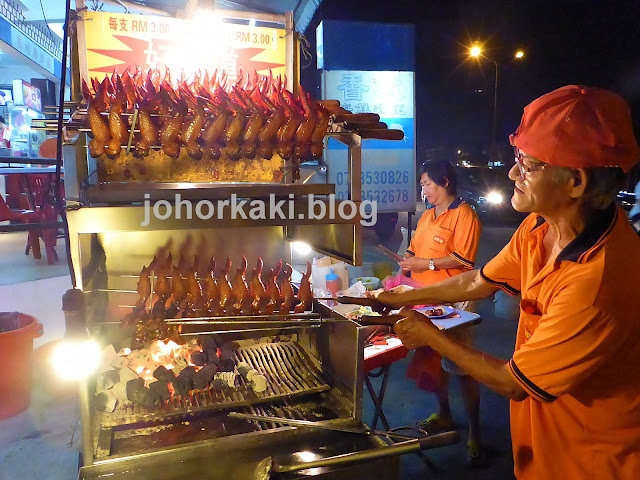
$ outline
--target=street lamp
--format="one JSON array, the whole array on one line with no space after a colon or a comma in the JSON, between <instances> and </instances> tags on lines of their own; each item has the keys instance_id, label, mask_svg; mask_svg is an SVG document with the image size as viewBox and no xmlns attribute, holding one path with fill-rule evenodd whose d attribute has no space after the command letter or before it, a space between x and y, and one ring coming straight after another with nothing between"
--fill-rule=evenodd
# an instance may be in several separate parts
<instances>
[{"instance_id":1,"label":"street lamp","mask_svg":"<svg viewBox=\"0 0 640 480\"><path fill-rule=\"evenodd\" d=\"M474 58L482 57L494 63L495 69L494 93L493 104L493 115L492 138L491 136L493 150L495 150L495 146L497 110L497 98L498 76L498 65L496 61L482 54L482 48L476 44L471 46L469 50L469 55Z\"/></svg>"},{"instance_id":2,"label":"street lamp","mask_svg":"<svg viewBox=\"0 0 640 480\"><path fill-rule=\"evenodd\" d=\"M492 136L491 138L493 151L495 151L496 140L495 142L496 135L497 115L497 100L498 78L498 62L482 54L482 47L478 44L474 44L469 49L469 56L475 58L479 58L481 57L490 61L494 64L495 68L494 90L493 105L493 117ZM521 50L517 50L514 56L515 59L520 59L524 57L524 52Z\"/></svg>"}]
</instances>

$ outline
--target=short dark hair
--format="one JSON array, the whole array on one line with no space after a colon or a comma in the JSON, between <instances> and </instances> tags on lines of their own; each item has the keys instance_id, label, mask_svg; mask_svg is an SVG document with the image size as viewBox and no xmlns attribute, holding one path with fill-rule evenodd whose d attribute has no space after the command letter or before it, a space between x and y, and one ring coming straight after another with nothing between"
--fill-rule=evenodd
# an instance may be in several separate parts
<instances>
[{"instance_id":1,"label":"short dark hair","mask_svg":"<svg viewBox=\"0 0 640 480\"><path fill-rule=\"evenodd\" d=\"M449 161L443 160L432 160L426 162L423 166L420 176L426 173L433 182L442 187L446 187L448 193L452 195L457 195L457 178L455 168Z\"/></svg>"},{"instance_id":2,"label":"short dark hair","mask_svg":"<svg viewBox=\"0 0 640 480\"><path fill-rule=\"evenodd\" d=\"M0 117L0 123L6 123L4 118L1 114Z\"/></svg>"}]
</instances>

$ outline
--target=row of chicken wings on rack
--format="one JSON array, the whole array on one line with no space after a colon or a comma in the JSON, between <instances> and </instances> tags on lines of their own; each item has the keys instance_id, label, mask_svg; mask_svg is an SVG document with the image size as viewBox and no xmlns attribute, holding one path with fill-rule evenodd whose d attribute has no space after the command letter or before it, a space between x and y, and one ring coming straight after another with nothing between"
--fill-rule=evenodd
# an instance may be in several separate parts
<instances>
[{"instance_id":1,"label":"row of chicken wings on rack","mask_svg":"<svg viewBox=\"0 0 640 480\"><path fill-rule=\"evenodd\" d=\"M286 79L256 73L252 76L239 73L237 81L231 84L226 74L196 74L193 81L187 82L184 77L174 83L168 68L163 77L157 69L149 69L146 73L138 69L132 74L127 70L121 75L115 72L101 80L92 77L90 84L83 80L83 95L86 102L86 121L93 137L89 144L90 155L95 158L105 154L110 158L115 158L130 147L136 157L146 157L152 148L160 148L168 157L177 158L183 147L191 158L199 160L206 156L215 160L224 155L233 160L243 158L271 158L275 152L286 160L301 160L308 157L318 158L322 153L324 136L330 123L329 111L302 89L295 95L285 88Z\"/></svg>"},{"instance_id":2,"label":"row of chicken wings on rack","mask_svg":"<svg viewBox=\"0 0 640 480\"><path fill-rule=\"evenodd\" d=\"M282 259L273 269L264 272L263 260L259 256L256 264L247 280L247 260L243 255L241 265L235 269L235 273L231 275L231 261L228 257L223 267L217 273L215 260L211 258L207 264L203 265L196 256L193 264L189 265L184 256L181 256L178 266L172 266L172 258L170 253L165 259L154 258L150 265L142 268L137 285L138 300L132 311L124 317L122 322L124 326L129 326L141 321L152 319L191 318L248 315L263 315L301 313L311 310L313 297L310 283L311 271L311 264L307 261L307 270L303 275L300 287L296 296L291 284L292 267L288 264L283 265ZM154 294L152 297L151 277L154 277ZM153 302L150 308L150 298Z\"/></svg>"}]
</instances>

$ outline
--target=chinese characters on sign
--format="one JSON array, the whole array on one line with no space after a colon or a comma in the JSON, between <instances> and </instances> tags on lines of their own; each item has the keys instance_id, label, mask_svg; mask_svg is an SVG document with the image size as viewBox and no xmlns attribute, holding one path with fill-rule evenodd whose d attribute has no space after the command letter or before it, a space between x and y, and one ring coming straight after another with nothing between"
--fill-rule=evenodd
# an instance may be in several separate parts
<instances>
[{"instance_id":1,"label":"chinese characters on sign","mask_svg":"<svg viewBox=\"0 0 640 480\"><path fill-rule=\"evenodd\" d=\"M403 130L405 137L402 141L363 140L362 145L362 199L376 201L378 211L407 211L415 209L414 87L414 72L368 71L323 71L322 76L322 98L339 100L342 107L355 113L371 112L379 115L389 128ZM325 158L328 166L328 181L336 185L336 195L338 199L346 199L348 179L347 158L347 148L330 138Z\"/></svg>"},{"instance_id":2,"label":"chinese characters on sign","mask_svg":"<svg viewBox=\"0 0 640 480\"><path fill-rule=\"evenodd\" d=\"M11 46L24 55L42 67L49 72L53 74L55 73L54 62L54 57L33 41L15 28L11 27Z\"/></svg>"},{"instance_id":3,"label":"chinese characters on sign","mask_svg":"<svg viewBox=\"0 0 640 480\"><path fill-rule=\"evenodd\" d=\"M326 77L325 87L328 97L338 99L344 108L355 113L368 112L376 113L385 118L413 118L413 74L409 72L372 72L332 71Z\"/></svg>"},{"instance_id":4,"label":"chinese characters on sign","mask_svg":"<svg viewBox=\"0 0 640 480\"><path fill-rule=\"evenodd\" d=\"M154 16L93 12L85 12L85 32L86 62L88 70L81 75L91 77L113 72L116 68L121 72L129 68L158 68L162 73L167 67L173 72L184 71L188 78L197 71L204 72L225 71L232 82L240 69L246 73L258 72L264 74L271 69L274 75L285 74L285 31L280 29L247 26L203 19L188 20Z\"/></svg>"}]
</instances>

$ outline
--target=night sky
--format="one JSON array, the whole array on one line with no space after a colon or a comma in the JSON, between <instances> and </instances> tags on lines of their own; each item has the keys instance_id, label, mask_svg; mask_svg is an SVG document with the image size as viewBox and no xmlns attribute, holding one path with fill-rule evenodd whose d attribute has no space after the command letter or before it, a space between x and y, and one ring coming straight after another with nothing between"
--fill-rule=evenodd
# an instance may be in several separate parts
<instances>
[{"instance_id":1,"label":"night sky","mask_svg":"<svg viewBox=\"0 0 640 480\"><path fill-rule=\"evenodd\" d=\"M493 94L495 67L491 61L469 61L467 47L475 41L484 43L485 55L498 63L498 78L497 140L504 143L517 126L524 106L540 95L566 84L581 84L608 88L622 95L630 102L636 125L640 119L640 0L539 0L482 2L478 1L372 0L324 0L306 32L313 54L313 63L302 75L303 84L313 85L315 75L315 28L322 19L331 19L414 24L416 33L416 108L418 157L424 149L441 145L477 147L490 142L493 113ZM525 51L525 59L515 61L512 56L519 47Z\"/></svg>"}]
</instances>

